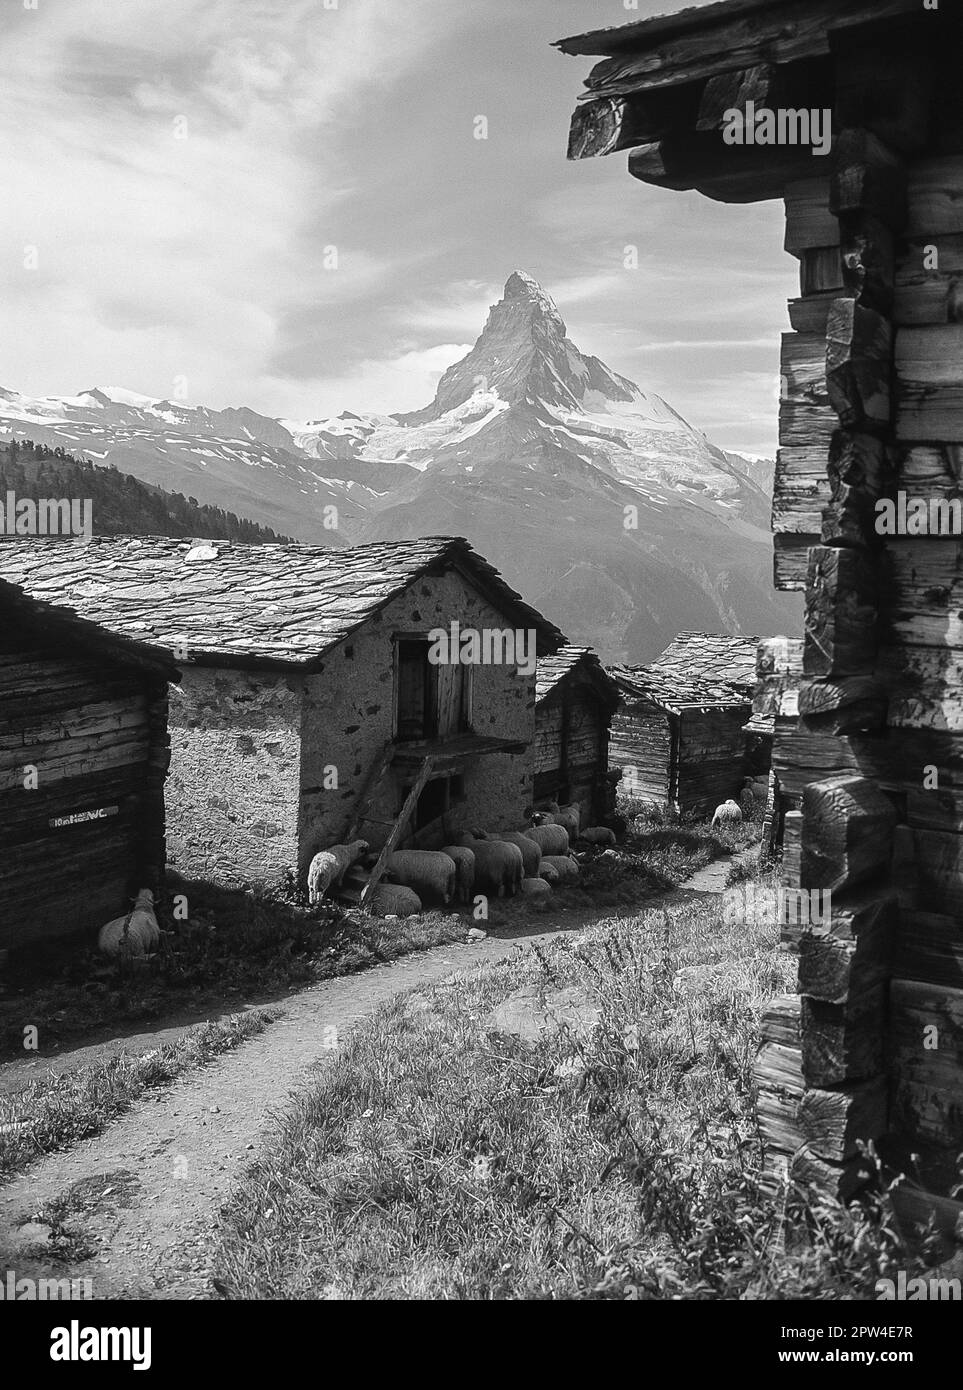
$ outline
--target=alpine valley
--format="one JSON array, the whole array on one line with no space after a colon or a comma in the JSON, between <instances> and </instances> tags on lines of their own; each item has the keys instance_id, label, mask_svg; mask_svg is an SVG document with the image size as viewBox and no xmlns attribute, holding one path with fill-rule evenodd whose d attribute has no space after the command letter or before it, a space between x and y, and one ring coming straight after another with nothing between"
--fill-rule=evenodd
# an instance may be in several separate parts
<instances>
[{"instance_id":1,"label":"alpine valley","mask_svg":"<svg viewBox=\"0 0 963 1390\"><path fill-rule=\"evenodd\" d=\"M463 535L575 642L593 645L606 661L649 661L682 629L769 634L797 629L800 619L795 598L772 590L771 462L750 460L715 447L658 396L650 395L571 343L554 302L530 276L515 271L470 353L443 373L431 405L409 414L352 414L300 423L269 418L246 408L213 410L101 387L70 397L31 398L0 388L0 436L49 445L312 543L343 544L444 534Z\"/></svg>"}]
</instances>

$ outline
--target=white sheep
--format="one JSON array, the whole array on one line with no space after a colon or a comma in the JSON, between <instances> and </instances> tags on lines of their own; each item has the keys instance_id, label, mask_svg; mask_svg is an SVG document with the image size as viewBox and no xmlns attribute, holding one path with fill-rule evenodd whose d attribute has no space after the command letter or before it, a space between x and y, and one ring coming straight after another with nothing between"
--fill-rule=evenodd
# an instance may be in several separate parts
<instances>
[{"instance_id":1,"label":"white sheep","mask_svg":"<svg viewBox=\"0 0 963 1390\"><path fill-rule=\"evenodd\" d=\"M551 815L551 823L563 825L569 833L570 840L574 841L578 834L581 821L581 809L577 803L572 803L561 805L554 801L548 804Z\"/></svg>"},{"instance_id":2,"label":"white sheep","mask_svg":"<svg viewBox=\"0 0 963 1390\"><path fill-rule=\"evenodd\" d=\"M321 901L330 890L338 886L349 868L369 851L368 841L358 840L347 844L336 844L316 854L311 861L308 873L308 884L309 902L313 905Z\"/></svg>"},{"instance_id":3,"label":"white sheep","mask_svg":"<svg viewBox=\"0 0 963 1390\"><path fill-rule=\"evenodd\" d=\"M138 894L133 908L130 913L112 920L101 928L98 937L98 948L105 955L113 958L144 959L157 948L160 938L160 931L153 908L154 897L150 889L142 889Z\"/></svg>"},{"instance_id":4,"label":"white sheep","mask_svg":"<svg viewBox=\"0 0 963 1390\"><path fill-rule=\"evenodd\" d=\"M521 851L517 845L501 840L480 839L466 834L460 838L462 843L473 850L475 857L475 891L491 897L514 896L524 876L524 863Z\"/></svg>"},{"instance_id":5,"label":"white sheep","mask_svg":"<svg viewBox=\"0 0 963 1390\"><path fill-rule=\"evenodd\" d=\"M580 872L578 864L574 859L564 855L557 856L544 856L542 862L542 868L549 867L554 869L558 876L558 883L563 884L577 881Z\"/></svg>"},{"instance_id":6,"label":"white sheep","mask_svg":"<svg viewBox=\"0 0 963 1390\"><path fill-rule=\"evenodd\" d=\"M520 832L510 831L498 831L490 833L477 832L480 839L497 840L516 845L522 853L524 877L535 877L538 873L538 867L541 857L541 847L527 835Z\"/></svg>"},{"instance_id":7,"label":"white sheep","mask_svg":"<svg viewBox=\"0 0 963 1390\"><path fill-rule=\"evenodd\" d=\"M743 813L738 803L730 798L716 808L711 823L712 828L719 826L740 824L743 820Z\"/></svg>"},{"instance_id":8,"label":"white sheep","mask_svg":"<svg viewBox=\"0 0 963 1390\"><path fill-rule=\"evenodd\" d=\"M532 878L526 877L521 880L520 892L532 901L534 907L539 908L547 905L552 896L552 890L548 882L540 877Z\"/></svg>"},{"instance_id":9,"label":"white sheep","mask_svg":"<svg viewBox=\"0 0 963 1390\"><path fill-rule=\"evenodd\" d=\"M550 886L559 882L560 876L557 869L553 865L546 863L546 859L542 858L539 867L539 877Z\"/></svg>"},{"instance_id":10,"label":"white sheep","mask_svg":"<svg viewBox=\"0 0 963 1390\"><path fill-rule=\"evenodd\" d=\"M587 828L580 832L579 838L586 843L597 846L615 846L617 841L614 831L605 827L596 826Z\"/></svg>"},{"instance_id":11,"label":"white sheep","mask_svg":"<svg viewBox=\"0 0 963 1390\"><path fill-rule=\"evenodd\" d=\"M471 904L473 895L475 876L475 856L473 850L466 846L454 845L444 845L441 850L454 861L456 868L456 896L459 901L466 904Z\"/></svg>"},{"instance_id":12,"label":"white sheep","mask_svg":"<svg viewBox=\"0 0 963 1390\"><path fill-rule=\"evenodd\" d=\"M455 894L456 878L456 864L448 854L438 851L412 850L400 850L388 855L386 874L391 881L414 889L423 900L433 900L443 905L449 904Z\"/></svg>"},{"instance_id":13,"label":"white sheep","mask_svg":"<svg viewBox=\"0 0 963 1390\"><path fill-rule=\"evenodd\" d=\"M404 885L381 881L374 889L368 902L368 906L372 915L382 918L390 916L404 917L421 913L422 909L421 900L414 890Z\"/></svg>"},{"instance_id":14,"label":"white sheep","mask_svg":"<svg viewBox=\"0 0 963 1390\"><path fill-rule=\"evenodd\" d=\"M542 824L528 829L523 833L538 844L543 855L563 855L568 852L570 845L568 831L564 826L553 824Z\"/></svg>"}]
</instances>

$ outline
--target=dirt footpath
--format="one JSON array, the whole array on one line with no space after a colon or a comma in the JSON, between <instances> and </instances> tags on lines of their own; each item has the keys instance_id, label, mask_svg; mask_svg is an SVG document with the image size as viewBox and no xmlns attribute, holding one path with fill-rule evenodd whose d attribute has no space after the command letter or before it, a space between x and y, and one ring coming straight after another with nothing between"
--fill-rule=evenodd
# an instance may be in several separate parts
<instances>
[{"instance_id":1,"label":"dirt footpath","mask_svg":"<svg viewBox=\"0 0 963 1390\"><path fill-rule=\"evenodd\" d=\"M437 980L585 925L585 917L612 915L602 911L571 915L571 920L514 940L490 936L480 942L443 946L350 976L325 981L272 1006L279 1017L262 1033L201 1069L190 1071L164 1090L148 1093L105 1132L62 1153L45 1157L0 1191L0 1279L9 1267L20 1277L91 1278L94 1297L201 1298L215 1296L195 1235L209 1227L217 1210L272 1119L272 1114L314 1069L325 1064L352 1024L400 991ZM72 1191L77 1209L65 1215L62 1228L34 1220L50 1202ZM90 1064L97 1047L55 1059L55 1066ZM159 1033L136 1040L156 1047ZM164 1039L180 1030L165 1029Z\"/></svg>"},{"instance_id":2,"label":"dirt footpath","mask_svg":"<svg viewBox=\"0 0 963 1390\"><path fill-rule=\"evenodd\" d=\"M353 1023L402 990L434 982L484 961L496 960L619 913L598 908L549 916L522 935L493 934L478 942L437 947L355 975L327 980L268 1006L277 1016L264 1032L159 1091L149 1092L104 1133L41 1160L0 1190L0 1279L9 1268L20 1277L90 1278L93 1298L216 1298L199 1237L211 1228L218 1209L291 1091L333 1056ZM120 1049L143 1051L186 1031L186 1025L85 1047L41 1062L51 1070L96 1063ZM705 885L689 880L696 894L722 891L727 864L721 863ZM688 897L686 890L656 897L629 910L631 915ZM20 1068L20 1085L37 1077L39 1071Z\"/></svg>"}]
</instances>

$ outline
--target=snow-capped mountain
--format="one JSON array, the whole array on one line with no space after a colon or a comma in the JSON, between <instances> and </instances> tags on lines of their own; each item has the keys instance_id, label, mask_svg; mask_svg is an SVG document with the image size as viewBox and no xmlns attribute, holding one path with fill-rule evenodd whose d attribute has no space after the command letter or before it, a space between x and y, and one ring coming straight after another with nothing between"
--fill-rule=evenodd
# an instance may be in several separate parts
<instances>
[{"instance_id":1,"label":"snow-capped mountain","mask_svg":"<svg viewBox=\"0 0 963 1390\"><path fill-rule=\"evenodd\" d=\"M669 406L574 346L552 299L528 275L515 271L472 350L442 375L432 404L408 414L352 414L300 423L266 418L249 409L208 410L103 387L71 398L28 399L0 390L0 432L61 446L307 540L341 543L445 533L464 535L575 641L593 644L607 659L634 662L651 658L681 629L788 632L800 625L793 598L773 592L768 486L772 464L722 452ZM339 531L322 529L323 507L332 502L339 508Z\"/></svg>"}]
</instances>

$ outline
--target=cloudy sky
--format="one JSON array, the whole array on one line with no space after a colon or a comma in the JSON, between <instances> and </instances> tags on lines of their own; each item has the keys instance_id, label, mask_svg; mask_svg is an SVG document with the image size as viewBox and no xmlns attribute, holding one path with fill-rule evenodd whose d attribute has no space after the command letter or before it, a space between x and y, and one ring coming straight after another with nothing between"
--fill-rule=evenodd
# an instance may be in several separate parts
<instances>
[{"instance_id":1,"label":"cloudy sky","mask_svg":"<svg viewBox=\"0 0 963 1390\"><path fill-rule=\"evenodd\" d=\"M100 383L167 397L185 380L189 402L305 419L353 410L405 411L428 403L442 369L469 349L512 268L527 270L553 295L577 345L666 399L718 444L770 455L775 446L779 334L786 326L785 299L796 292L796 263L782 251L782 205L725 207L693 194L661 192L629 178L624 154L570 164L564 159L569 115L592 59L564 57L549 45L562 36L684 6L669 0L643 0L630 12L621 0L36 0L34 10L6 0L2 24L0 276L0 385L34 394L71 394ZM625 246L638 246L639 269L623 268ZM488 139L475 139L479 115L486 117Z\"/></svg>"}]
</instances>

